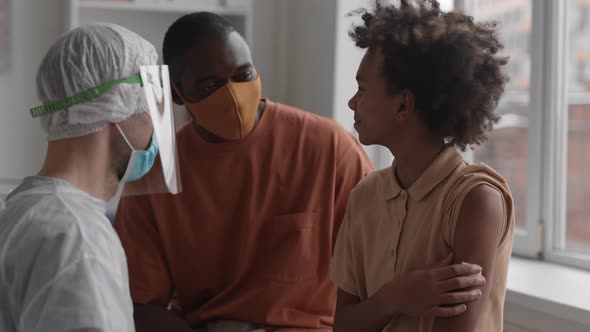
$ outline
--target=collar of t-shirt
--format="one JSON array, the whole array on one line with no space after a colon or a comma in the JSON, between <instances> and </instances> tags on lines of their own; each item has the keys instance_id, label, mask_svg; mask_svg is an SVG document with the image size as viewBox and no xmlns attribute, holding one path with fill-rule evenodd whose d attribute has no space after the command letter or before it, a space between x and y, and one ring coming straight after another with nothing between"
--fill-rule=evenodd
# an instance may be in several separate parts
<instances>
[{"instance_id":1,"label":"collar of t-shirt","mask_svg":"<svg viewBox=\"0 0 590 332\"><path fill-rule=\"evenodd\" d=\"M411 198L417 201L421 200L448 176L449 176L459 163L463 161L462 157L455 147L447 146L443 150L419 178L407 190ZM390 200L395 198L404 190L395 177L395 172L396 162L394 159L391 169L387 177L382 189L383 196L385 200Z\"/></svg>"}]
</instances>

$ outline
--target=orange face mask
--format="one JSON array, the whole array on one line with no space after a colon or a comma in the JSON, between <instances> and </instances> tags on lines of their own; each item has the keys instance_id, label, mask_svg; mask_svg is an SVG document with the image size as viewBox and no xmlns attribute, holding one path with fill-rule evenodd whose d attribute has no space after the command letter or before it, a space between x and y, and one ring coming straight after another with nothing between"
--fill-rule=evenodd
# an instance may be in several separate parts
<instances>
[{"instance_id":1,"label":"orange face mask","mask_svg":"<svg viewBox=\"0 0 590 332\"><path fill-rule=\"evenodd\" d=\"M196 122L201 126L216 135L227 140L237 140L242 139L251 133L254 127L255 122L261 97L261 82L259 76L255 80L244 82L233 82L227 83L218 89L212 94L200 102L194 103L186 101L174 86L174 88L183 101L187 108L192 114Z\"/></svg>"}]
</instances>

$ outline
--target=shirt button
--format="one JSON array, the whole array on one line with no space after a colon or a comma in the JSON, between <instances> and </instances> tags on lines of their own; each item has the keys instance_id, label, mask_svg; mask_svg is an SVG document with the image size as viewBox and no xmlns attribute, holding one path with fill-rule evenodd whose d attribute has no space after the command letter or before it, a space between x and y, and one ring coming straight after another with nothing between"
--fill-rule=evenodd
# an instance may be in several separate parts
<instances>
[{"instance_id":1,"label":"shirt button","mask_svg":"<svg viewBox=\"0 0 590 332\"><path fill-rule=\"evenodd\" d=\"M405 191L401 193L402 198L406 199L407 197L407 195Z\"/></svg>"}]
</instances>

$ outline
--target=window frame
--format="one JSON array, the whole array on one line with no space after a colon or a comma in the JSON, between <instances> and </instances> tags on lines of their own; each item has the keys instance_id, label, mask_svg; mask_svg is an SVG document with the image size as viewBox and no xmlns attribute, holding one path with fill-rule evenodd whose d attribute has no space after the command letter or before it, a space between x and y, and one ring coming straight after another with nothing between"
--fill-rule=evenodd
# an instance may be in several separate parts
<instances>
[{"instance_id":1,"label":"window frame","mask_svg":"<svg viewBox=\"0 0 590 332\"><path fill-rule=\"evenodd\" d=\"M550 262L590 270L590 255L565 249L567 218L566 212L567 206L568 118L569 114L567 69L568 49L567 3L563 1L541 0L531 0L532 9L531 55L530 111L528 115L528 140L526 220L525 227L515 231L513 255L541 259ZM477 17L476 0L455 0L455 8Z\"/></svg>"},{"instance_id":2,"label":"window frame","mask_svg":"<svg viewBox=\"0 0 590 332\"><path fill-rule=\"evenodd\" d=\"M567 3L563 1L545 1L548 13L554 13L545 16L548 32L547 37L549 60L547 64L551 69L546 98L546 105L551 108L546 111L547 120L545 123L547 151L544 162L546 166L545 178L550 179L543 202L546 228L544 241L545 245L544 258L548 261L556 263L590 270L590 255L585 254L571 250L564 249L566 244L567 210L567 170L568 156L569 82L567 75L567 64L569 52L568 42L569 36L567 23L568 19Z\"/></svg>"},{"instance_id":3,"label":"window frame","mask_svg":"<svg viewBox=\"0 0 590 332\"><path fill-rule=\"evenodd\" d=\"M545 9L539 1L531 0L532 6L532 14L531 51L531 85L529 91L529 107L527 135L527 179L525 217L525 227L515 229L513 245L513 254L530 258L538 258L542 253L542 234L543 228L542 224L541 207L542 178L543 174L542 163L542 113L533 111L542 108L543 83L545 74L542 66L544 54L543 49L544 45L543 34L536 26L544 26L538 19L539 13ZM477 11L476 0L456 0L455 7L477 18ZM473 151L465 155L468 160L473 161Z\"/></svg>"}]
</instances>

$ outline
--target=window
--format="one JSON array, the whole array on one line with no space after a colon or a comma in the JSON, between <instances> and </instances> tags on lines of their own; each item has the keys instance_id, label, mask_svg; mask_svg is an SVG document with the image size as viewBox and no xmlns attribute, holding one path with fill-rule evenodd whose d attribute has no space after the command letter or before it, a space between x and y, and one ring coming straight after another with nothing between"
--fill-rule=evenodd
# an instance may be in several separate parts
<instances>
[{"instance_id":1,"label":"window","mask_svg":"<svg viewBox=\"0 0 590 332\"><path fill-rule=\"evenodd\" d=\"M558 263L590 269L590 0L555 1L551 0L494 0L492 5L486 0L458 0L456 4L479 20L493 20L499 23L500 38L505 46L504 55L511 57L506 70L511 79L497 110L503 116L487 143L475 149L472 155L473 160L486 162L505 176L511 186L515 201L517 226L514 247L514 254L543 258Z\"/></svg>"},{"instance_id":2,"label":"window","mask_svg":"<svg viewBox=\"0 0 590 332\"><path fill-rule=\"evenodd\" d=\"M503 117L492 133L488 142L474 151L474 159L488 164L504 175L511 187L516 207L516 223L518 228L524 228L526 215L527 179L528 117L530 110L530 88L531 76L530 53L519 46L527 44L530 37L532 0L522 1L499 1L493 6L486 5L481 7L482 0L476 0L474 5L478 8L476 16L478 20L506 22L500 25L500 36L505 45L505 55L511 57L506 70L511 79L507 87L505 95L502 99L497 111ZM517 20L512 19L515 17L522 18Z\"/></svg>"},{"instance_id":3,"label":"window","mask_svg":"<svg viewBox=\"0 0 590 332\"><path fill-rule=\"evenodd\" d=\"M506 87L506 92L499 105L497 111L502 117L485 144L475 149L473 159L490 165L504 176L510 184L514 199L516 219L515 251L531 256L536 256L538 251L538 206L529 198L540 190L536 186L537 182L530 170L532 157L530 153L535 148L528 143L535 134L529 130L531 119L534 114L533 96L535 92L531 84L534 74L532 70L532 53L529 46L533 37L532 24L533 0L495 0L492 5L485 0L471 0L469 9L478 21L499 21L499 34L505 48L502 55L510 58L506 71L511 80Z\"/></svg>"},{"instance_id":4,"label":"window","mask_svg":"<svg viewBox=\"0 0 590 332\"><path fill-rule=\"evenodd\" d=\"M566 63L568 86L567 102L568 107L567 158L567 188L566 227L565 243L560 243L562 249L577 251L590 254L590 172L588 168L590 164L590 23L590 0L578 0L576 1L567 1L567 51Z\"/></svg>"}]
</instances>

